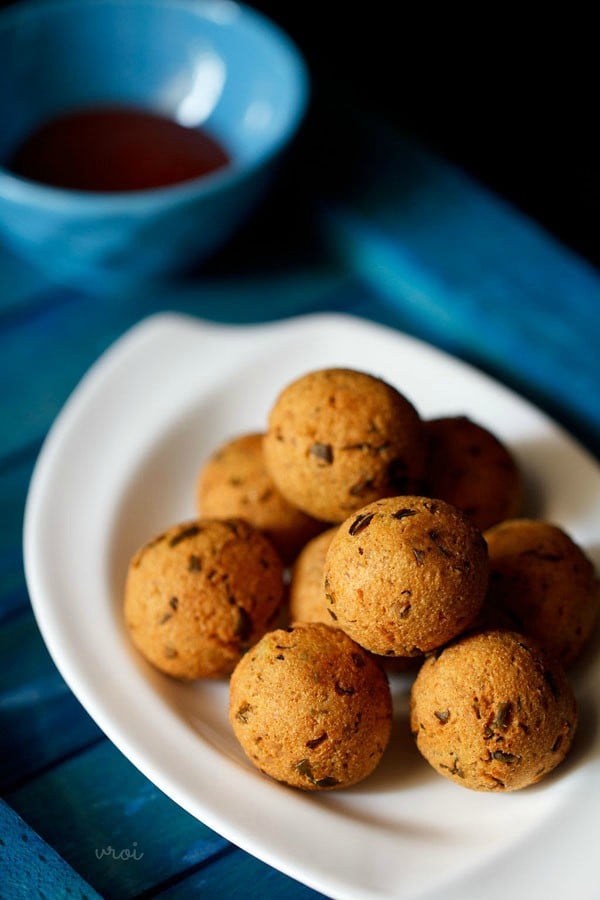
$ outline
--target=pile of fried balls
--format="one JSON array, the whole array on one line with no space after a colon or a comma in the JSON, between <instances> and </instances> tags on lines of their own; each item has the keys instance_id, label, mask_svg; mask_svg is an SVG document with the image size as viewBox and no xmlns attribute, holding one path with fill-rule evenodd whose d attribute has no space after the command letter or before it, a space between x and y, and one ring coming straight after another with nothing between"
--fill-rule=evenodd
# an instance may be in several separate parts
<instances>
[{"instance_id":1,"label":"pile of fried balls","mask_svg":"<svg viewBox=\"0 0 600 900\"><path fill-rule=\"evenodd\" d=\"M566 672L580 657L594 630L600 602L599 585L589 558L557 524L523 517L522 477L513 455L490 431L462 415L425 421L401 391L371 374L339 367L308 372L287 385L273 401L265 432L239 435L221 446L201 465L196 486L197 518L167 527L138 550L130 562L125 588L125 622L133 644L153 666L172 677L183 679L229 678L229 719L235 736L252 764L275 780L303 790L334 790L355 784L374 772L390 743L393 712L390 679L411 677L410 728L419 751L440 776L477 791L514 791L540 781L566 757L577 727L577 705Z\"/></svg>"}]
</instances>

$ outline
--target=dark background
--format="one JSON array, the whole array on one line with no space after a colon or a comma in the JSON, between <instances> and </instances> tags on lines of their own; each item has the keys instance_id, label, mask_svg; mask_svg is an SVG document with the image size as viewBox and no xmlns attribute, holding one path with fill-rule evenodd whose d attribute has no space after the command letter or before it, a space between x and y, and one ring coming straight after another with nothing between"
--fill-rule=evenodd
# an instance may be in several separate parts
<instances>
[{"instance_id":1,"label":"dark background","mask_svg":"<svg viewBox=\"0 0 600 900\"><path fill-rule=\"evenodd\" d=\"M352 98L363 107L386 115L392 122L464 168L535 219L594 264L600 267L600 246L597 223L600 216L600 144L598 137L600 110L600 86L599 47L593 45L595 29L579 12L563 7L555 22L547 9L526 19L523 12L486 5L484 14L463 14L455 5L409 7L393 3L352 6L334 0L326 4L275 3L270 0L259 0L254 4L284 27L297 41L309 62L317 100L323 88L339 88L338 95Z\"/></svg>"}]
</instances>

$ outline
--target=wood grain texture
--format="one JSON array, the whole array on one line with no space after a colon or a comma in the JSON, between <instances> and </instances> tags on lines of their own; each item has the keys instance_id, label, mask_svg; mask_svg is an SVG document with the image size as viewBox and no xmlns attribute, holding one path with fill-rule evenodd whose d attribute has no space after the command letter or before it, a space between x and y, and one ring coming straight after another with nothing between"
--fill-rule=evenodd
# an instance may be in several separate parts
<instances>
[{"instance_id":1,"label":"wood grain texture","mask_svg":"<svg viewBox=\"0 0 600 900\"><path fill-rule=\"evenodd\" d=\"M225 860L217 859L174 884L159 891L154 895L162 900L185 900L190 897L199 896L207 900L225 898L229 900L285 900L293 896L294 900L315 900L323 895L302 884L295 882L260 861L237 849L232 849L226 859L227 865L222 865Z\"/></svg>"},{"instance_id":2,"label":"wood grain texture","mask_svg":"<svg viewBox=\"0 0 600 900\"><path fill-rule=\"evenodd\" d=\"M0 625L15 615L29 608L29 600L26 588L23 566L22 539L25 499L34 464L40 445L36 443L17 456L0 458ZM6 419L0 413L0 422L4 421L6 428ZM0 669L0 684L2 674Z\"/></svg>"},{"instance_id":3,"label":"wood grain texture","mask_svg":"<svg viewBox=\"0 0 600 900\"><path fill-rule=\"evenodd\" d=\"M6 795L6 799L13 809L22 814L41 837L49 841L61 856L104 896L130 897L210 858L228 845L226 841L182 810L155 787L109 742L105 740ZM141 858L120 858L124 851L134 852Z\"/></svg>"},{"instance_id":4,"label":"wood grain texture","mask_svg":"<svg viewBox=\"0 0 600 900\"><path fill-rule=\"evenodd\" d=\"M13 427L0 429L0 460L9 456L42 439L71 392L97 357L124 332L143 317L166 309L189 313L219 322L242 322L263 321L319 308L343 281L339 273L327 270L314 273L287 273L279 278L257 277L252 281L218 280L177 288L172 285L135 290L126 295L109 295L99 299L76 290L45 289L44 302L32 307L29 315L8 317L0 330L0 357L1 361L0 404L7 421Z\"/></svg>"},{"instance_id":5,"label":"wood grain texture","mask_svg":"<svg viewBox=\"0 0 600 900\"><path fill-rule=\"evenodd\" d=\"M406 319L409 330L486 369L531 396L553 414L574 425L593 449L600 449L600 416L596 399L600 385L597 351L600 334L600 277L596 271L530 221L456 169L390 130L385 124L354 117L352 133L366 140L356 148L356 162L351 169L355 190L324 206L323 233L338 259Z\"/></svg>"},{"instance_id":6,"label":"wood grain texture","mask_svg":"<svg viewBox=\"0 0 600 900\"><path fill-rule=\"evenodd\" d=\"M0 799L0 895L8 900L30 900L34 898L70 897L74 900L96 900L100 895L64 862L55 850L46 843L4 802Z\"/></svg>"},{"instance_id":7,"label":"wood grain texture","mask_svg":"<svg viewBox=\"0 0 600 900\"><path fill-rule=\"evenodd\" d=\"M68 689L47 654L29 608L21 556L23 506L32 467L43 438L68 395L99 354L136 321L152 312L169 309L224 322L263 321L314 310L352 312L408 331L471 361L522 391L578 434L592 450L600 451L600 369L596 361L600 326L600 281L596 273L529 222L458 172L375 122L355 119L336 124L351 130L353 152L336 175L335 191L320 184L306 200L311 226L320 241L319 263L286 265L286 258L274 258L268 241L260 250L261 267L246 265L255 256L256 233L249 227L240 238L245 252L227 256L210 274L121 294L102 294L101 284L64 289L51 285L0 250L0 779L10 803L39 835L21 839L23 825L16 814L0 806L1 860L10 859L11 872L32 872L29 884L50 896L63 896L69 888L95 896L74 872L107 897L158 896L304 899L317 894L241 852L176 806L143 777L101 734ZM299 241L292 222L272 216L270 229L289 228L289 245ZM43 845L45 839L51 846L52 866ZM19 881L7 882L19 898Z\"/></svg>"},{"instance_id":8,"label":"wood grain texture","mask_svg":"<svg viewBox=\"0 0 600 900\"><path fill-rule=\"evenodd\" d=\"M2 664L0 671L0 789L6 790L79 750L103 738L102 733L78 702L58 672L45 647L31 611L27 610L0 628L0 657Z\"/></svg>"}]
</instances>

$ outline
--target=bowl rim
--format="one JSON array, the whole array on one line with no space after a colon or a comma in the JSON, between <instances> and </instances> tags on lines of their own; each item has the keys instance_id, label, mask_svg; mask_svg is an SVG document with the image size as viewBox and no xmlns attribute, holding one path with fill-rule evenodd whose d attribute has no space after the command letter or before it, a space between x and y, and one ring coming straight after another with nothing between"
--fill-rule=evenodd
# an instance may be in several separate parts
<instances>
[{"instance_id":1,"label":"bowl rim","mask_svg":"<svg viewBox=\"0 0 600 900\"><path fill-rule=\"evenodd\" d=\"M221 7L237 11L235 22L267 35L270 41L282 50L290 69L294 89L289 100L290 117L286 125L263 151L247 162L241 163L234 158L227 166L213 172L170 185L139 190L97 192L55 187L12 173L0 162L0 197L25 206L32 206L48 210L57 209L63 214L73 211L80 215L95 215L101 212L133 211L140 212L145 206L154 207L213 195L225 187L233 187L267 165L296 133L306 112L310 97L310 75L303 55L293 39L276 23L261 12L238 0L86 0L85 7L151 7L167 9L182 9L201 19L208 19L229 28L228 20L221 21L208 11ZM16 26L28 19L36 19L43 11L83 10L82 0L25 0L25 2L0 11L0 31Z\"/></svg>"}]
</instances>

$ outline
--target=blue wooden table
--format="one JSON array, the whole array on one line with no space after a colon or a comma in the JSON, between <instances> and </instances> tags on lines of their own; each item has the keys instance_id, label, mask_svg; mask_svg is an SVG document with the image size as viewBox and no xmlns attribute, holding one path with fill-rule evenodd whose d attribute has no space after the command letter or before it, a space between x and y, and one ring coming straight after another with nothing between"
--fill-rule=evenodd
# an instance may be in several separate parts
<instances>
[{"instance_id":1,"label":"blue wooden table","mask_svg":"<svg viewBox=\"0 0 600 900\"><path fill-rule=\"evenodd\" d=\"M477 365L525 394L563 423L593 452L600 450L599 366L600 280L595 271L493 195L384 124L343 110L326 110L327 134L351 134L353 153L336 171L317 174L323 136L314 111L275 192L235 241L197 275L113 295L94 285L83 288L55 286L0 249L0 783L0 896L9 898L52 897L147 897L308 898L316 893L249 856L179 809L139 773L106 738L74 698L47 654L31 611L22 567L21 536L24 503L33 465L50 424L86 369L119 335L144 316L160 310L175 310L217 321L256 322L317 310L353 312L417 335Z\"/></svg>"}]
</instances>

